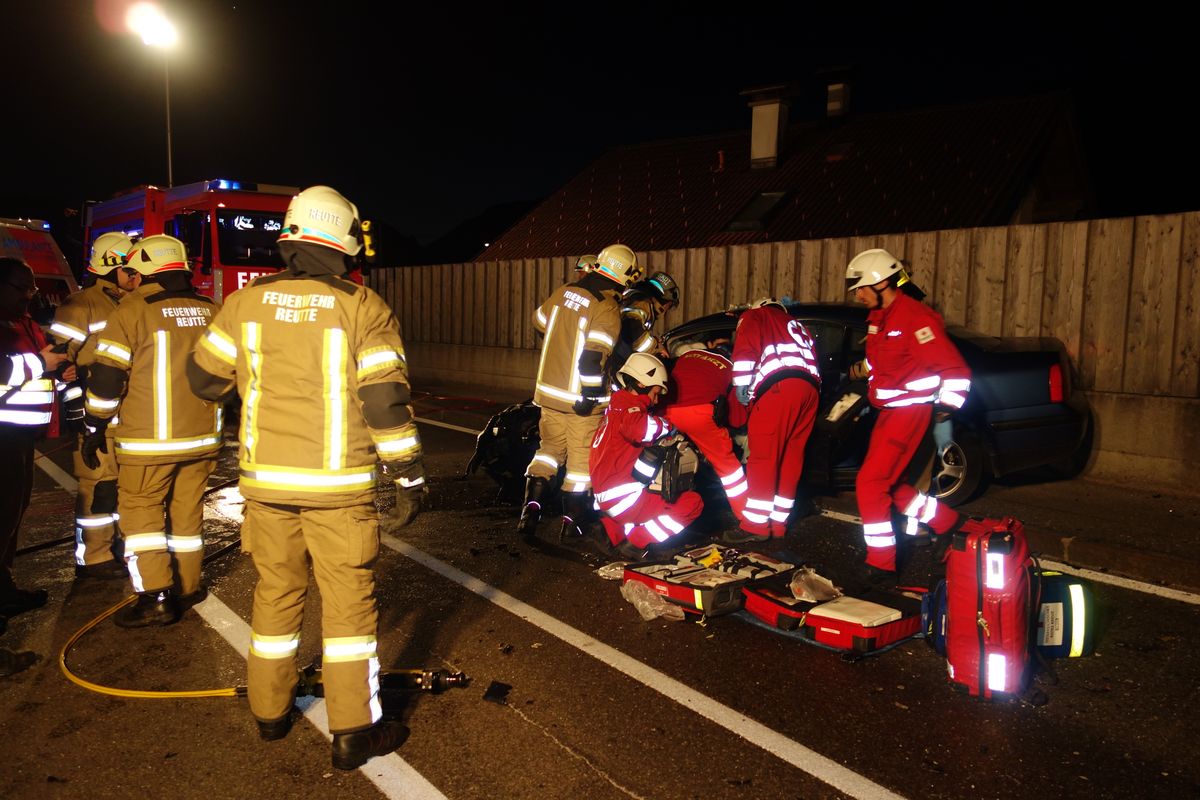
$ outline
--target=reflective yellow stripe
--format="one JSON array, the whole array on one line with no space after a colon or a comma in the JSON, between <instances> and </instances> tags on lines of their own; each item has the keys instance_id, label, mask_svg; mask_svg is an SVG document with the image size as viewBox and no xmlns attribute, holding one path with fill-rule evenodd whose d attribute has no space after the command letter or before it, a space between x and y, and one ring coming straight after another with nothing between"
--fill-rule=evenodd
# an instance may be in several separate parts
<instances>
[{"instance_id":1,"label":"reflective yellow stripe","mask_svg":"<svg viewBox=\"0 0 1200 800\"><path fill-rule=\"evenodd\" d=\"M348 425L345 380L346 358L345 333L339 329L329 329L324 332L323 366L325 406L325 451L323 461L329 470L339 470L344 466L347 443L347 431Z\"/></svg>"},{"instance_id":2,"label":"reflective yellow stripe","mask_svg":"<svg viewBox=\"0 0 1200 800\"><path fill-rule=\"evenodd\" d=\"M403 353L390 346L381 346L361 351L357 357L357 378L361 380L377 372L403 366Z\"/></svg>"},{"instance_id":3,"label":"reflective yellow stripe","mask_svg":"<svg viewBox=\"0 0 1200 800\"><path fill-rule=\"evenodd\" d=\"M250 653L258 657L272 660L290 658L298 651L300 633L268 636L252 632L251 639Z\"/></svg>"},{"instance_id":4,"label":"reflective yellow stripe","mask_svg":"<svg viewBox=\"0 0 1200 800\"><path fill-rule=\"evenodd\" d=\"M1071 648L1068 657L1078 657L1083 654L1085 634L1086 616L1086 611L1082 586L1077 583L1073 583L1068 586L1071 599L1072 615Z\"/></svg>"},{"instance_id":5,"label":"reflective yellow stripe","mask_svg":"<svg viewBox=\"0 0 1200 800\"><path fill-rule=\"evenodd\" d=\"M171 423L170 348L170 333L165 330L157 330L155 334L155 378L153 387L155 428L157 439L168 442L171 438Z\"/></svg>"},{"instance_id":6,"label":"reflective yellow stripe","mask_svg":"<svg viewBox=\"0 0 1200 800\"><path fill-rule=\"evenodd\" d=\"M127 368L131 363L131 352L125 347L109 340L101 339L96 348L96 355L100 358L105 358Z\"/></svg>"},{"instance_id":7,"label":"reflective yellow stripe","mask_svg":"<svg viewBox=\"0 0 1200 800\"><path fill-rule=\"evenodd\" d=\"M205 455L220 449L222 436L213 432L196 437L163 440L157 439L134 439L118 437L116 441L117 452L126 455L169 455L180 454Z\"/></svg>"},{"instance_id":8,"label":"reflective yellow stripe","mask_svg":"<svg viewBox=\"0 0 1200 800\"><path fill-rule=\"evenodd\" d=\"M369 489L375 486L376 476L374 464L341 470L303 469L242 462L240 466L241 483L247 487L268 489L280 491L298 491L306 493L334 493Z\"/></svg>"},{"instance_id":9,"label":"reflective yellow stripe","mask_svg":"<svg viewBox=\"0 0 1200 800\"><path fill-rule=\"evenodd\" d=\"M261 378L262 358L259 348L261 332L259 322L245 322L242 327L242 345L246 352L246 359L249 373L241 420L241 436L247 459L254 462L259 435L258 426L258 407L261 396L259 385Z\"/></svg>"},{"instance_id":10,"label":"reflective yellow stripe","mask_svg":"<svg viewBox=\"0 0 1200 800\"><path fill-rule=\"evenodd\" d=\"M218 359L230 365L236 365L237 348L236 344L222 332L210 326L205 336L201 338L200 345L208 352Z\"/></svg>"},{"instance_id":11,"label":"reflective yellow stripe","mask_svg":"<svg viewBox=\"0 0 1200 800\"><path fill-rule=\"evenodd\" d=\"M376 636L367 636L324 638L323 643L323 663L338 663L367 660L375 657L377 652Z\"/></svg>"}]
</instances>

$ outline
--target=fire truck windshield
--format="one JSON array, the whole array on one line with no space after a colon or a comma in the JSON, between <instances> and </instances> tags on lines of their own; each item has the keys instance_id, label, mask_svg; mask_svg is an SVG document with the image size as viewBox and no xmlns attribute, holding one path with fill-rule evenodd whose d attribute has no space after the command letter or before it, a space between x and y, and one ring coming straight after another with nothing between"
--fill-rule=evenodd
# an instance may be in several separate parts
<instances>
[{"instance_id":1,"label":"fire truck windshield","mask_svg":"<svg viewBox=\"0 0 1200 800\"><path fill-rule=\"evenodd\" d=\"M218 247L220 264L232 267L273 267L280 268L284 266L276 244L283 221L283 213L221 209L217 213Z\"/></svg>"}]
</instances>

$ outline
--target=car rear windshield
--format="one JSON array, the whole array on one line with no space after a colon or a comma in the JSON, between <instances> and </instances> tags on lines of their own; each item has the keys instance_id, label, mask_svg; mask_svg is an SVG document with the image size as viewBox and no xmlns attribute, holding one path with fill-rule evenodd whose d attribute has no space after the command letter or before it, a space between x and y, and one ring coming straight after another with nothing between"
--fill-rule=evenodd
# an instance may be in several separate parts
<instances>
[{"instance_id":1,"label":"car rear windshield","mask_svg":"<svg viewBox=\"0 0 1200 800\"><path fill-rule=\"evenodd\" d=\"M222 209L217 211L218 243L220 263L227 266L246 267L284 267L276 242L283 223L283 214L276 212L246 211Z\"/></svg>"}]
</instances>

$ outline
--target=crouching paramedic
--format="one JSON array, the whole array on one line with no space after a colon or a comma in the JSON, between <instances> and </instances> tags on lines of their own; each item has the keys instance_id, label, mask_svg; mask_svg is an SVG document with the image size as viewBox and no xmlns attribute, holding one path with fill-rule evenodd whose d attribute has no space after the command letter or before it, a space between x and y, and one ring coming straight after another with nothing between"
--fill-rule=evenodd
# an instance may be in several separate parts
<instances>
[{"instance_id":1,"label":"crouching paramedic","mask_svg":"<svg viewBox=\"0 0 1200 800\"><path fill-rule=\"evenodd\" d=\"M71 295L56 309L49 335L61 346L65 346L68 360L77 364L77 377L62 394L66 420L82 442L85 392L88 366L95 361L96 344L121 299L140 284L141 274L124 266L132 245L130 239L122 233L108 231L95 239L86 273L94 280L90 285ZM77 448L74 459L74 471L77 478L75 572L77 578L125 578L127 573L124 561L114 559L114 552L120 552L115 515L117 511L117 467L113 437L117 426L115 422L107 428L106 452L98 450L99 468L91 469L81 460L82 447Z\"/></svg>"},{"instance_id":2,"label":"crouching paramedic","mask_svg":"<svg viewBox=\"0 0 1200 800\"><path fill-rule=\"evenodd\" d=\"M718 338L707 342L702 348L690 350L676 360L670 372L669 387L666 397L664 415L671 424L695 444L714 469L721 483L732 510L739 522L743 521L748 485L747 477L740 460L733 450L732 441L727 429L717 422L726 416L732 392L732 362L729 356L728 339ZM738 403L735 412L743 408Z\"/></svg>"},{"instance_id":3,"label":"crouching paramedic","mask_svg":"<svg viewBox=\"0 0 1200 800\"><path fill-rule=\"evenodd\" d=\"M563 484L563 531L578 530L593 513L592 487L588 469L588 447L610 397L604 368L620 333L620 292L641 274L635 253L625 245L613 244L601 250L594 268L577 281L559 286L535 312L535 324L544 337L533 401L542 409L539 424L540 446L528 466L525 497L517 532L529 543L536 543L536 528L542 514L543 497L564 462L567 470Z\"/></svg>"},{"instance_id":4,"label":"crouching paramedic","mask_svg":"<svg viewBox=\"0 0 1200 800\"><path fill-rule=\"evenodd\" d=\"M254 596L248 664L248 700L263 740L281 740L290 730L298 675L297 656L311 561L322 602L323 676L334 767L350 770L399 746L407 732L400 723L383 719L379 695L378 618L372 567L379 551L379 516L375 507L376 453L396 485L397 502L382 522L399 527L416 516L425 487L422 452L410 405L410 391L397 319L378 294L343 277L362 247L357 208L331 187L313 186L294 196L286 213L278 247L287 267L283 272L259 279L232 295L195 349L188 369L192 389L202 397L218 399L237 389L243 401L239 435L240 490L246 501L242 543L260 573Z\"/></svg>"},{"instance_id":5,"label":"crouching paramedic","mask_svg":"<svg viewBox=\"0 0 1200 800\"><path fill-rule=\"evenodd\" d=\"M803 471L804 450L812 430L819 403L820 377L813 338L805 325L789 315L781 302L772 298L761 298L740 316L735 333L733 352L735 386L739 401L749 407L747 472L749 488L740 534L727 535L726 540L736 543L767 537L782 538L795 503L796 490Z\"/></svg>"},{"instance_id":6,"label":"crouching paramedic","mask_svg":"<svg viewBox=\"0 0 1200 800\"><path fill-rule=\"evenodd\" d=\"M925 524L936 534L946 535L959 521L961 515L921 492L911 484L933 456L932 427L936 406L940 413L962 407L970 387L970 370L947 335L940 314L901 290L908 277L900 260L880 248L860 252L848 265L846 276L848 291L869 309L866 347L869 402L879 410L866 456L856 479L856 491L866 547L869 580L882 583L894 580L896 569L896 536L891 513L893 507Z\"/></svg>"},{"instance_id":7,"label":"crouching paramedic","mask_svg":"<svg viewBox=\"0 0 1200 800\"><path fill-rule=\"evenodd\" d=\"M594 437L591 448L590 466L597 504L605 515L603 522L609 541L615 549L626 543L639 551L666 544L681 534L703 511L703 501L697 492L687 491L672 503L646 488L654 479L661 461L661 449L652 445L671 432L670 422L650 412L667 388L667 368L656 356L636 352L629 357L616 376L622 388L613 394L609 407ZM642 554L625 548L620 554L637 557Z\"/></svg>"},{"instance_id":8,"label":"crouching paramedic","mask_svg":"<svg viewBox=\"0 0 1200 800\"><path fill-rule=\"evenodd\" d=\"M185 607L205 597L201 585L203 507L202 498L222 443L222 406L194 396L189 390L185 370L188 355L217 308L212 300L194 293L184 243L167 235L153 235L139 241L129 251L127 263L143 277L140 286L124 298L112 313L97 342L95 363L89 369L85 399L85 437L81 445L80 459L91 471L100 468L100 454L109 446L106 429L111 418L121 414L114 440L118 469L118 507L125 544L125 557L137 601L114 614L114 622L121 627L168 625L178 620Z\"/></svg>"}]
</instances>

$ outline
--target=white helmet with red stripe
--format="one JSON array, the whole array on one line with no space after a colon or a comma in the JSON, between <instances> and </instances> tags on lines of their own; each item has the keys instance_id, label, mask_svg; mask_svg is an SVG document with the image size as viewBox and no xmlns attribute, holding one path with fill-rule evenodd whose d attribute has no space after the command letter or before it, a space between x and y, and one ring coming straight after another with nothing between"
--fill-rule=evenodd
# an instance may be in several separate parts
<instances>
[{"instance_id":1,"label":"white helmet with red stripe","mask_svg":"<svg viewBox=\"0 0 1200 800\"><path fill-rule=\"evenodd\" d=\"M177 270L190 271L184 244L179 240L166 234L158 234L143 238L134 244L128 254L127 266L146 276Z\"/></svg>"},{"instance_id":2,"label":"white helmet with red stripe","mask_svg":"<svg viewBox=\"0 0 1200 800\"><path fill-rule=\"evenodd\" d=\"M897 287L908 280L902 261L883 249L876 248L863 251L854 257L849 263L846 271L847 291L853 291L858 288L873 286L886 280L899 273L900 277L896 283Z\"/></svg>"},{"instance_id":3,"label":"white helmet with red stripe","mask_svg":"<svg viewBox=\"0 0 1200 800\"><path fill-rule=\"evenodd\" d=\"M356 256L362 248L361 223L357 207L331 187L318 185L307 188L293 197L287 209L283 226L278 241L291 241L315 244L330 248L350 256Z\"/></svg>"},{"instance_id":4,"label":"white helmet with red stripe","mask_svg":"<svg viewBox=\"0 0 1200 800\"><path fill-rule=\"evenodd\" d=\"M123 233L111 231L97 237L92 246L90 261L87 270L98 275L106 275L114 269L124 265L132 245L130 238Z\"/></svg>"}]
</instances>

